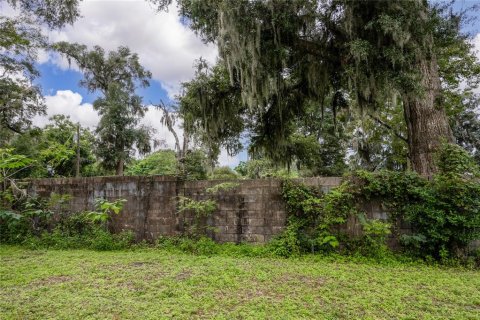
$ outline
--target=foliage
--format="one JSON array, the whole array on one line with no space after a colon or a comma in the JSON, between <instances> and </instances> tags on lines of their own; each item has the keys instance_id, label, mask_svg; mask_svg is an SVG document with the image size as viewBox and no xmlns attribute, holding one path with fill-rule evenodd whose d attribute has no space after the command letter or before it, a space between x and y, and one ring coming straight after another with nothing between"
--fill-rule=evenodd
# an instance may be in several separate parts
<instances>
[{"instance_id":1,"label":"foliage","mask_svg":"<svg viewBox=\"0 0 480 320\"><path fill-rule=\"evenodd\" d=\"M474 157L478 165L480 165L480 112L478 112L478 106L480 106L480 96L477 96L463 105L466 107L457 114L450 116L453 122L452 128L458 144L470 152Z\"/></svg>"},{"instance_id":2,"label":"foliage","mask_svg":"<svg viewBox=\"0 0 480 320\"><path fill-rule=\"evenodd\" d=\"M15 174L24 169L33 163L35 161L23 155L18 155L13 153L14 150L10 148L0 148L0 183L3 183L7 180L12 178Z\"/></svg>"},{"instance_id":3,"label":"foliage","mask_svg":"<svg viewBox=\"0 0 480 320\"><path fill-rule=\"evenodd\" d=\"M97 99L94 103L94 109L98 111L101 117L100 121L96 129L98 137L96 152L98 156L102 159L102 165L107 169L116 169L117 176L123 174L123 167L125 162L130 161L135 151L134 145L140 154L145 154L151 151L150 139L153 129L139 124L146 111L141 102L141 97L131 95L115 84L110 84L107 92L104 98Z\"/></svg>"},{"instance_id":4,"label":"foliage","mask_svg":"<svg viewBox=\"0 0 480 320\"><path fill-rule=\"evenodd\" d=\"M205 200L198 200L198 201L185 197L179 197L179 212L188 211L186 210L193 212L196 218L206 217L210 216L217 208L217 203L213 200L209 199Z\"/></svg>"},{"instance_id":5,"label":"foliage","mask_svg":"<svg viewBox=\"0 0 480 320\"><path fill-rule=\"evenodd\" d=\"M346 219L350 216L358 214L358 209L356 208L353 195L348 192L348 184L345 183L325 194L315 188L296 183L290 180L285 180L282 186L282 195L287 207L290 216L288 219L286 231L273 242L277 245L283 241L286 244L285 253L314 252L319 251L328 252L337 249L340 244L340 239L346 238L338 228L338 226L346 222Z\"/></svg>"},{"instance_id":6,"label":"foliage","mask_svg":"<svg viewBox=\"0 0 480 320\"><path fill-rule=\"evenodd\" d=\"M410 223L414 234L402 236L404 243L413 253L424 257L429 255L437 259L441 258L441 253L445 251L449 257L462 258L468 254L468 246L470 242L480 237L479 229L480 225L480 184L475 176L478 171L478 167L467 153L461 147L453 145L444 145L437 155L440 172L431 180L427 180L411 172L399 173L384 171L377 173L371 173L360 171L351 176L352 186L352 194L358 199L379 199L393 212L395 218L404 219Z\"/></svg>"},{"instance_id":7,"label":"foliage","mask_svg":"<svg viewBox=\"0 0 480 320\"><path fill-rule=\"evenodd\" d=\"M156 240L156 247L160 249L167 250L173 252L183 252L192 254L197 255L201 255L210 256L219 253L219 247L217 243L211 239L207 237L201 237L198 239L194 239L186 237L161 237Z\"/></svg>"},{"instance_id":8,"label":"foliage","mask_svg":"<svg viewBox=\"0 0 480 320\"><path fill-rule=\"evenodd\" d=\"M178 97L179 103L179 113L184 121L184 127L186 131L193 135L193 138L206 148L216 161L221 146L225 148L229 154L237 154L242 148L242 144L237 137L245 129L245 120L239 115L245 110L245 106L241 104L239 95L238 86L231 85L226 68L220 64L210 68L204 60L200 59L197 63L195 75L194 79L188 82L182 84L184 94ZM229 121L225 121L224 117L228 117ZM217 117L220 113L223 117Z\"/></svg>"},{"instance_id":9,"label":"foliage","mask_svg":"<svg viewBox=\"0 0 480 320\"><path fill-rule=\"evenodd\" d=\"M188 150L186 154L182 160L183 162L183 170L182 177L187 180L207 180L207 158L204 152L200 150Z\"/></svg>"},{"instance_id":10,"label":"foliage","mask_svg":"<svg viewBox=\"0 0 480 320\"><path fill-rule=\"evenodd\" d=\"M413 234L399 235L406 249L418 256L446 260L450 258L459 258L463 259L469 255L468 248L470 242L480 237L480 185L478 181L478 167L466 151L455 145L447 145L442 147L437 156L440 172L430 181L412 172L381 171L376 173L357 171L351 174L345 182L324 195L314 189L287 181L283 185L283 196L290 214L287 230L279 239L284 242L286 253L300 250L309 251L332 249L337 247L358 250L363 254L373 256L387 254L385 242L394 224L401 220L409 222L412 228ZM366 219L358 205L367 201L379 201L390 211L392 223ZM363 236L359 239L348 240L337 227L346 222L347 218L357 216L362 226Z\"/></svg>"},{"instance_id":11,"label":"foliage","mask_svg":"<svg viewBox=\"0 0 480 320\"><path fill-rule=\"evenodd\" d=\"M87 128L78 127L81 124L76 124L71 121L68 116L60 115L55 115L50 118L50 123L42 130L38 147L38 153L45 167L50 168L55 176L71 177L75 176L77 145L76 137L78 129L80 134L79 141L80 163L80 175L87 176L95 160L93 152L95 139L91 131Z\"/></svg>"},{"instance_id":12,"label":"foliage","mask_svg":"<svg viewBox=\"0 0 480 320\"><path fill-rule=\"evenodd\" d=\"M178 197L178 213L184 215L183 224L184 222L184 235L185 235L194 239L199 239L216 230L209 225L208 220L217 209L217 201L213 199L213 197L223 191L231 190L239 186L239 184L230 182L215 184L214 186L206 189L207 197L206 199L197 200L187 197L182 196Z\"/></svg>"},{"instance_id":13,"label":"foliage","mask_svg":"<svg viewBox=\"0 0 480 320\"><path fill-rule=\"evenodd\" d=\"M93 50L89 50L83 45L60 42L55 45L55 49L64 55L69 59L73 59L79 66L84 73L84 79L79 83L92 92L99 91L104 95L94 101L94 107L101 117L100 122L96 130L98 137L98 142L96 150L98 156L103 160L102 165L107 169L115 169L118 175L123 175L124 164L130 160L134 152L134 145L141 154L145 154L151 151L150 139L153 129L139 124L147 109L142 104L142 98L135 94L138 82L142 88L149 86L150 72L146 70L140 65L138 55L132 52L126 47L119 47L116 51L112 51L107 54L101 47L95 46Z\"/></svg>"},{"instance_id":14,"label":"foliage","mask_svg":"<svg viewBox=\"0 0 480 320\"><path fill-rule=\"evenodd\" d=\"M45 0L1 0L0 5L7 7L11 5L15 10L15 16L0 15L0 67L1 71L0 80L0 130L4 135L12 132L21 133L29 128L35 115L40 114L45 114L46 107L39 86L35 85L33 80L40 75L35 65L38 51L42 49L48 49L48 41L42 31L46 28L53 29L60 28L68 24L72 24L79 15L78 9L79 1Z\"/></svg>"},{"instance_id":15,"label":"foliage","mask_svg":"<svg viewBox=\"0 0 480 320\"><path fill-rule=\"evenodd\" d=\"M29 218L33 221L42 217L42 226L37 222L34 232L26 232L20 237L17 236L16 242L33 249L49 248L56 249L75 249L86 248L99 251L124 249L131 246L134 241L134 234L130 231L123 231L117 234L111 233L108 229L108 222L113 214L117 214L121 211L126 200L120 199L110 202L104 199L96 199L95 203L96 211L76 213L65 213L66 203L69 199L69 195L53 195L47 202L49 210L42 209L38 209L38 202L29 206L21 213L24 217Z\"/></svg>"},{"instance_id":16,"label":"foliage","mask_svg":"<svg viewBox=\"0 0 480 320\"><path fill-rule=\"evenodd\" d=\"M78 128L80 132L79 150L80 152L80 176L90 176L105 173L97 170L94 150L95 138L93 134L88 128L78 127L78 124L73 123L68 116L60 115L53 115L43 129L35 128L26 131L22 134L11 137L8 142L9 146L15 149L16 154L25 156L32 159L36 159L35 164L15 174L16 179L30 177L28 178L50 177L54 176L59 177L71 177L76 175L77 147L77 142L76 138Z\"/></svg>"},{"instance_id":17,"label":"foliage","mask_svg":"<svg viewBox=\"0 0 480 320\"><path fill-rule=\"evenodd\" d=\"M274 255L281 257L292 257L299 256L304 250L300 241L300 236L303 230L299 230L306 224L299 219L295 217L289 217L285 230L278 236L274 238L268 243L269 251Z\"/></svg>"},{"instance_id":18,"label":"foliage","mask_svg":"<svg viewBox=\"0 0 480 320\"><path fill-rule=\"evenodd\" d=\"M214 229L207 224L206 219L210 217L217 209L217 203L214 199L196 200L186 197L178 197L178 213L184 215L184 235L194 238L200 238L203 236L207 235L209 231L214 231Z\"/></svg>"},{"instance_id":19,"label":"foliage","mask_svg":"<svg viewBox=\"0 0 480 320\"><path fill-rule=\"evenodd\" d=\"M286 151L290 145L289 138L305 128L300 122L311 115L311 106L318 115L329 109L334 128L338 112L354 108L362 116L368 112L377 118L371 125L377 133L366 137L372 144L374 154L381 154L386 145L388 161L382 167L393 169L406 167L406 144L413 168L425 174L435 171L431 155L443 139L453 141L445 110L450 108L443 89L452 92L463 82L474 82L478 77L478 61L474 56L469 36L462 33L459 27L465 22L467 9L457 12L452 9L452 3L446 5L424 1L410 1L399 4L389 1L253 1L206 0L200 4L194 1L179 1L180 12L189 19L189 26L207 41L218 45L220 58L217 66L195 78L186 89L187 102L201 110L196 113L203 129L216 131L215 136L224 133L234 142L245 130L252 137L251 141L264 151L264 155L287 161L291 155ZM222 84L225 94L219 94L220 102L211 105L197 93L212 91L215 98L215 88ZM330 141L326 147L332 146L341 135L323 131L317 130L303 135L316 137L319 132ZM419 137L413 129L420 121L427 126ZM153 1L161 9L165 9L172 1ZM388 138L384 139L377 132L389 130ZM399 105L403 112L391 114ZM423 159L418 156L424 153L429 155ZM397 114L404 119L398 123ZM224 79L227 73L229 84Z\"/></svg>"},{"instance_id":20,"label":"foliage","mask_svg":"<svg viewBox=\"0 0 480 320\"><path fill-rule=\"evenodd\" d=\"M391 233L392 224L383 221L378 219L367 219L363 213L360 213L358 216L361 224L364 235L361 241L363 242L360 246L360 251L363 255L368 256L376 256L380 257L385 255L388 250L386 243L387 238Z\"/></svg>"},{"instance_id":21,"label":"foliage","mask_svg":"<svg viewBox=\"0 0 480 320\"><path fill-rule=\"evenodd\" d=\"M70 233L63 230L58 227L54 228L52 232L45 232L37 237L29 237L24 240L22 244L26 247L32 249L86 249L102 251L120 250L130 248L134 242L134 234L130 231L124 231L117 234L113 234L97 226L83 231L81 234Z\"/></svg>"},{"instance_id":22,"label":"foliage","mask_svg":"<svg viewBox=\"0 0 480 320\"><path fill-rule=\"evenodd\" d=\"M80 16L78 8L79 2L78 0L65 1L57 0L47 0L49 1L41 0L7 0L5 1L23 13L23 14L34 15L38 23L42 23L51 29L64 27L67 24L71 24Z\"/></svg>"},{"instance_id":23,"label":"foliage","mask_svg":"<svg viewBox=\"0 0 480 320\"><path fill-rule=\"evenodd\" d=\"M238 175L229 167L225 166L223 167L219 167L214 169L212 173L209 175L209 179L214 180L227 180L238 179Z\"/></svg>"},{"instance_id":24,"label":"foliage","mask_svg":"<svg viewBox=\"0 0 480 320\"><path fill-rule=\"evenodd\" d=\"M175 151L171 150L161 150L153 153L138 161L133 161L131 165L127 168L126 173L129 175L175 175L177 172L177 162L176 158Z\"/></svg>"},{"instance_id":25,"label":"foliage","mask_svg":"<svg viewBox=\"0 0 480 320\"><path fill-rule=\"evenodd\" d=\"M451 144L444 144L437 154L437 163L439 170L440 175L452 178L468 177L473 178L480 177L480 172L479 170L480 166L476 164L473 158L461 147L457 145Z\"/></svg>"},{"instance_id":26,"label":"foliage","mask_svg":"<svg viewBox=\"0 0 480 320\"><path fill-rule=\"evenodd\" d=\"M112 202L102 198L96 198L95 201L95 205L96 211L86 212L86 218L94 223L98 223L103 226L107 227L107 223L112 215L117 215L122 211L124 204L128 201L125 199L118 199Z\"/></svg>"},{"instance_id":27,"label":"foliage","mask_svg":"<svg viewBox=\"0 0 480 320\"><path fill-rule=\"evenodd\" d=\"M221 191L225 192L226 191L230 191L240 186L240 184L239 183L231 182L223 182L225 183L220 183L215 185L212 187L206 189L206 192L210 194L216 194L220 192Z\"/></svg>"},{"instance_id":28,"label":"foliage","mask_svg":"<svg viewBox=\"0 0 480 320\"><path fill-rule=\"evenodd\" d=\"M355 170L362 169L370 171L374 171L384 169L398 171L405 171L409 166L409 155L407 139L407 129L401 104L399 101L395 102L387 102L386 100L382 109L375 112L368 112L368 114L362 114L362 112L353 113L346 129L351 135L350 142L352 150L349 157L349 164L351 169Z\"/></svg>"},{"instance_id":29,"label":"foliage","mask_svg":"<svg viewBox=\"0 0 480 320\"><path fill-rule=\"evenodd\" d=\"M20 243L30 236L39 236L45 231L52 230L56 222L56 218L54 214L56 210L64 210L70 200L70 196L60 194L52 193L48 199L44 199L28 197L19 199L12 197L8 203L3 203L0 209L0 225L1 229L0 236L0 241L6 243Z\"/></svg>"},{"instance_id":30,"label":"foliage","mask_svg":"<svg viewBox=\"0 0 480 320\"><path fill-rule=\"evenodd\" d=\"M253 159L246 161L241 161L235 169L235 171L243 177L249 179L272 178L294 178L298 177L299 172L294 170L289 170L285 168L277 166L272 160L264 158L260 158L258 159Z\"/></svg>"},{"instance_id":31,"label":"foliage","mask_svg":"<svg viewBox=\"0 0 480 320\"><path fill-rule=\"evenodd\" d=\"M0 209L0 242L21 244L34 249L44 248L67 249L87 248L97 250L110 250L123 249L132 245L134 238L132 233L123 231L117 234L112 234L108 229L108 222L111 216L120 212L126 200L121 199L111 202L101 199L96 199L96 211L89 212L73 213L68 213L69 203L71 199L70 195L53 193L48 199L42 199L28 198L21 203L17 203L13 209Z\"/></svg>"}]
</instances>

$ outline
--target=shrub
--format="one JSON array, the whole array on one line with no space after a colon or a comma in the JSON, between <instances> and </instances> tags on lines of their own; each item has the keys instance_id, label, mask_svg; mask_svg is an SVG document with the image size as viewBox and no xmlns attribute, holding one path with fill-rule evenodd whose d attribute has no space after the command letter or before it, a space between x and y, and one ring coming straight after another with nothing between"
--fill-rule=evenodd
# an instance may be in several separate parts
<instances>
[{"instance_id":1,"label":"shrub","mask_svg":"<svg viewBox=\"0 0 480 320\"><path fill-rule=\"evenodd\" d=\"M468 253L468 244L473 240L480 238L480 183L478 179L478 168L468 154L458 146L452 145L444 145L439 151L437 156L440 171L430 180L423 178L412 172L396 172L384 171L377 173L358 171L349 178L355 185L355 194L357 198L371 199L375 198L380 199L385 206L389 208L395 218L407 220L411 225L414 232L410 235L402 235L400 239L407 250L416 255L425 257L429 255L437 259L445 260L445 256L456 257L465 257Z\"/></svg>"},{"instance_id":2,"label":"shrub","mask_svg":"<svg viewBox=\"0 0 480 320\"><path fill-rule=\"evenodd\" d=\"M410 223L413 233L408 235L401 235L400 239L406 250L414 255L425 258L431 257L444 262L457 258L465 258L469 253L468 245L473 240L480 238L480 184L478 167L466 152L457 145L444 145L439 151L437 157L439 172L429 180L413 172L402 172L384 171L376 172L358 171L351 173L339 187L324 195L315 189L287 181L283 184L283 197L290 215L296 217L296 220L289 219L285 233L276 240L276 246L283 246L283 250L276 250L287 256L292 251L292 244L298 245L301 251L330 251L337 248L360 252L365 255L380 256L387 252L385 243L393 222L404 220ZM356 204L371 200L380 201L391 213L391 223L374 220L368 220ZM363 235L360 239L349 239L339 231L338 226L345 222L348 217L357 214L362 225Z\"/></svg>"},{"instance_id":3,"label":"shrub","mask_svg":"<svg viewBox=\"0 0 480 320\"><path fill-rule=\"evenodd\" d=\"M238 179L238 176L234 170L229 167L225 166L223 167L215 168L209 177L209 179L214 180L231 180Z\"/></svg>"},{"instance_id":4,"label":"shrub","mask_svg":"<svg viewBox=\"0 0 480 320\"><path fill-rule=\"evenodd\" d=\"M0 210L0 239L2 243L12 243L23 244L31 248L44 248L67 249L87 248L97 250L113 250L127 248L133 244L133 234L129 232L122 232L118 234L113 234L108 231L108 222L111 216L120 212L126 200L120 199L110 202L100 198L96 200L96 211L77 213L65 213L70 196L64 195L52 194L49 199L41 199L29 198L18 205L17 211L5 210Z\"/></svg>"},{"instance_id":5,"label":"shrub","mask_svg":"<svg viewBox=\"0 0 480 320\"><path fill-rule=\"evenodd\" d=\"M391 234L391 224L378 219L367 219L365 215L362 213L358 215L360 222L362 226L363 235L359 249L363 255L368 256L380 258L386 255L388 251L386 244L387 236Z\"/></svg>"},{"instance_id":6,"label":"shrub","mask_svg":"<svg viewBox=\"0 0 480 320\"><path fill-rule=\"evenodd\" d=\"M205 220L213 214L217 209L217 202L211 198L220 192L227 191L237 188L240 184L232 182L227 182L223 183L217 184L205 190L211 199L197 200L182 196L178 197L178 213L185 215L191 214L190 215L189 219L184 219L185 228L184 235L198 239L205 236L211 231L215 232L215 228L208 225Z\"/></svg>"}]
</instances>

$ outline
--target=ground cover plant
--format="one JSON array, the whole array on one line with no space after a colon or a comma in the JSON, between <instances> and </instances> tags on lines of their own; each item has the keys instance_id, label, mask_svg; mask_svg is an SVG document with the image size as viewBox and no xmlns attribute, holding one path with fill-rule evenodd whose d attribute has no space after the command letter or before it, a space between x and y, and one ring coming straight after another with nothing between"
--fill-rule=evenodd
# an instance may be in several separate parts
<instances>
[{"instance_id":1,"label":"ground cover plant","mask_svg":"<svg viewBox=\"0 0 480 320\"><path fill-rule=\"evenodd\" d=\"M480 275L477 271L429 266L423 264L392 262L379 264L351 258L308 256L292 259L216 255L192 255L161 249L145 249L103 252L84 250L41 250L31 251L21 247L0 245L0 313L2 319L44 319L48 318L81 319L190 319L194 318L239 319L287 319L298 318L335 319L388 319L478 319L480 307Z\"/></svg>"}]
</instances>

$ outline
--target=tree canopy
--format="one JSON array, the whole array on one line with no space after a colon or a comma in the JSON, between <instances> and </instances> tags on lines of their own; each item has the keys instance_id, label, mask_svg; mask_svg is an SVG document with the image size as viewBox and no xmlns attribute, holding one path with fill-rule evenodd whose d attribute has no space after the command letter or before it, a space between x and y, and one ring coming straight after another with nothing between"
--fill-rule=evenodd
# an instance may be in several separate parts
<instances>
[{"instance_id":1,"label":"tree canopy","mask_svg":"<svg viewBox=\"0 0 480 320\"><path fill-rule=\"evenodd\" d=\"M96 130L99 139L96 150L97 154L102 160L102 165L107 169L115 169L118 176L123 174L125 162L128 162L137 150L141 155L150 152L151 148L150 142L152 129L138 124L145 113L146 109L142 102L142 98L135 93L138 86L143 87L149 86L150 72L142 67L136 54L131 52L129 48L121 46L117 50L107 53L99 46L95 46L91 51L84 45L62 42L55 44L55 48L69 59L73 59L84 72L84 77L79 84L92 92L99 91L104 95L94 102L94 108L102 118Z\"/></svg>"},{"instance_id":2,"label":"tree canopy","mask_svg":"<svg viewBox=\"0 0 480 320\"><path fill-rule=\"evenodd\" d=\"M329 106L335 118L340 108L351 107L359 109L361 117L366 112L379 112L388 105L401 105L406 127L405 133L411 166L420 173L428 175L436 171L433 154L442 141L454 141L448 121L443 90L442 63L455 60L457 52L439 49L446 43L456 43L468 47L467 36L460 34L461 14L454 14L447 6L431 5L426 1L416 0L399 2L387 1L352 1L348 0L326 1L301 0L289 1L250 1L208 0L204 1L179 1L180 12L188 19L190 27L208 42L215 42L218 46L222 64L227 71L231 87L238 87L242 103L249 108L244 114L257 114L257 126L270 140L268 144L272 151L280 150L289 135L292 121L306 115L307 106L313 102L321 110ZM207 119L212 125L225 123L224 128L239 120L222 104L223 112L215 113L216 117ZM209 115L215 107L203 103L203 113ZM153 1L162 8L171 1Z\"/></svg>"},{"instance_id":3,"label":"tree canopy","mask_svg":"<svg viewBox=\"0 0 480 320\"><path fill-rule=\"evenodd\" d=\"M45 107L39 87L33 84L32 80L40 75L35 66L35 60L39 49L47 49L49 45L47 40L42 31L42 26L51 29L60 28L75 21L79 14L78 8L79 0L1 0L0 4L10 5L18 11L18 16L6 16L0 13L0 130L7 129L18 133L23 132L31 125L31 119L35 114L45 114Z\"/></svg>"}]
</instances>

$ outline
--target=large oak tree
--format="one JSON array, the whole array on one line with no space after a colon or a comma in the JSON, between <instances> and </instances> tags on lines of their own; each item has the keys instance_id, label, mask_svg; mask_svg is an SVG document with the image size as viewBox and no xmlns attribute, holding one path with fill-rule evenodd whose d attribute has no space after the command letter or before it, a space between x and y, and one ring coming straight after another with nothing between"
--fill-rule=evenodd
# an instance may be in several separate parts
<instances>
[{"instance_id":1,"label":"large oak tree","mask_svg":"<svg viewBox=\"0 0 480 320\"><path fill-rule=\"evenodd\" d=\"M330 107L335 114L342 102L372 112L381 109L386 104L401 104L407 128L407 138L411 165L419 174L430 175L436 171L434 153L441 143L454 141L445 109L438 59L438 41L446 32L452 38L461 38L457 22L459 17L440 8L432 6L425 0L396 1L312 0L298 0L286 1L278 0L258 1L209 0L201 1L186 0L177 2L191 28L201 35L205 41L218 43L220 55L227 67L232 85L239 83L243 103L261 115L257 119L263 119L272 141L272 149L278 149L278 143L286 139L289 118L305 116L306 101L316 101L319 108ZM162 8L171 3L167 0L153 0ZM217 113L217 123L223 116Z\"/></svg>"}]
</instances>

